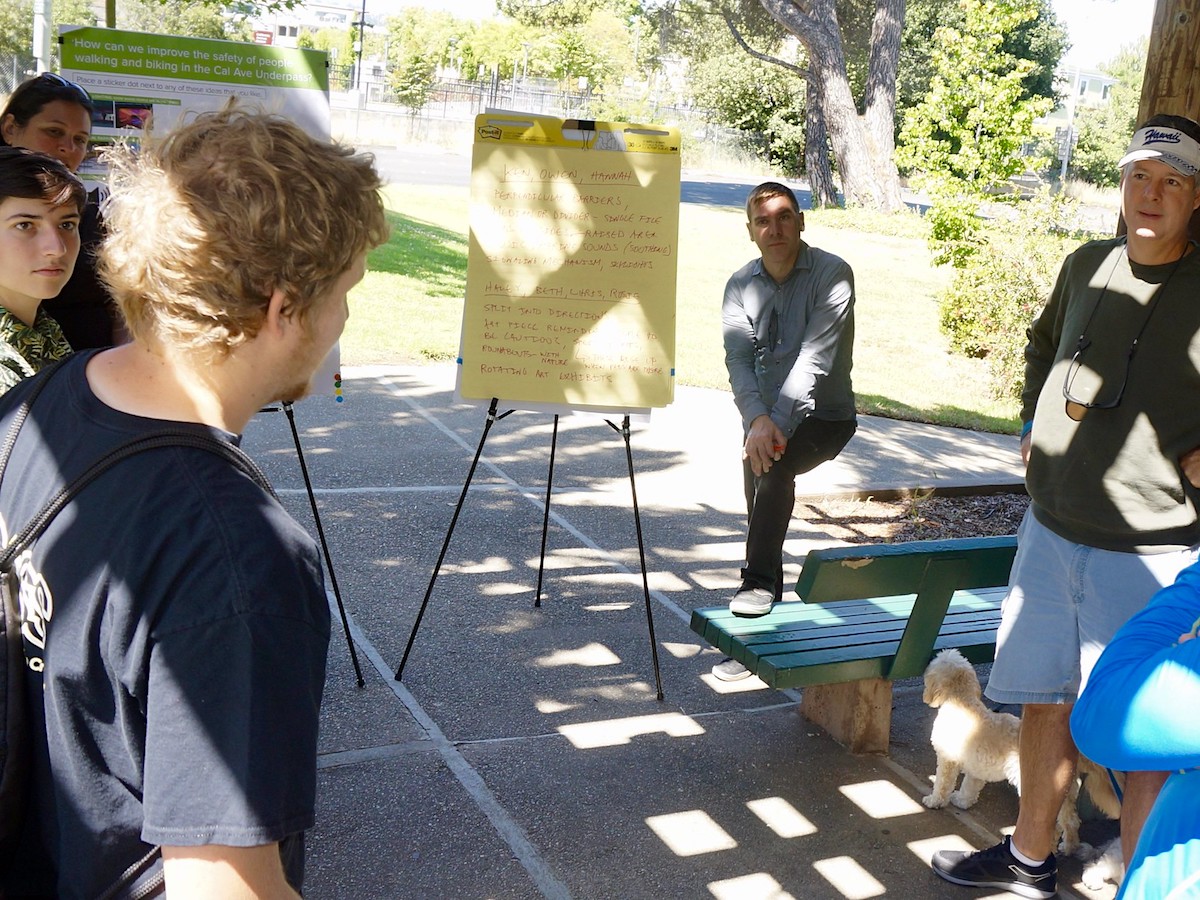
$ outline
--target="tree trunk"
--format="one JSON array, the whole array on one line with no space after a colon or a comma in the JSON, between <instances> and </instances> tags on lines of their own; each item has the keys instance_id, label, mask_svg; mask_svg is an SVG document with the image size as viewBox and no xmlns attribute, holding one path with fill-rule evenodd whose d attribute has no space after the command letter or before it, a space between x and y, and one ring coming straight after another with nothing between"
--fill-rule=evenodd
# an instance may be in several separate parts
<instances>
[{"instance_id":1,"label":"tree trunk","mask_svg":"<svg viewBox=\"0 0 1200 900\"><path fill-rule=\"evenodd\" d=\"M895 75L905 0L878 0L873 32L866 114L859 117L850 87L834 0L810 0L803 9L799 0L759 0L768 13L802 41L809 58L809 78L819 81L818 89L847 204L878 209L890 212L903 208L894 156L893 120L895 96Z\"/></svg>"},{"instance_id":2,"label":"tree trunk","mask_svg":"<svg viewBox=\"0 0 1200 900\"><path fill-rule=\"evenodd\" d=\"M905 16L906 0L877 0L872 27L870 54L864 100L864 116L871 142L871 152L875 165L876 178L884 192L901 204L899 178L894 159L895 149L896 84L901 40Z\"/></svg>"},{"instance_id":3,"label":"tree trunk","mask_svg":"<svg viewBox=\"0 0 1200 900\"><path fill-rule=\"evenodd\" d=\"M805 169L811 192L811 204L813 208L834 207L839 206L830 164L828 132L825 123L823 102L820 91L820 80L809 77L806 83L806 128L804 157Z\"/></svg>"}]
</instances>

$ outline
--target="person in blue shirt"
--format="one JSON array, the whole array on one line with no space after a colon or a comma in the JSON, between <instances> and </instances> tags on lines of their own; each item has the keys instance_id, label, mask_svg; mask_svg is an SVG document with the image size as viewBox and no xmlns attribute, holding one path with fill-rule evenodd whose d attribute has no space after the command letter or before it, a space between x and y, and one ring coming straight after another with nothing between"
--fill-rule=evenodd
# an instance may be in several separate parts
<instances>
[{"instance_id":1,"label":"person in blue shirt","mask_svg":"<svg viewBox=\"0 0 1200 900\"><path fill-rule=\"evenodd\" d=\"M1200 897L1200 641L1195 639L1200 628L1200 563L1183 570L1174 584L1158 592L1141 612L1134 615L1119 631L1099 659L1071 715L1071 733L1081 753L1117 771L1171 772L1144 824L1119 895L1122 900Z\"/></svg>"}]
</instances>

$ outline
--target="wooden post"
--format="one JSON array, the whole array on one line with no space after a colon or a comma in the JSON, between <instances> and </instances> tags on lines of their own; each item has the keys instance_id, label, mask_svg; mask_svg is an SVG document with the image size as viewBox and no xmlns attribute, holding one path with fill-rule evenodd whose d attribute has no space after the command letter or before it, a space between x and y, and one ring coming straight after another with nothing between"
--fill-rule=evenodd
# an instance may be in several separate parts
<instances>
[{"instance_id":1,"label":"wooden post","mask_svg":"<svg viewBox=\"0 0 1200 900\"><path fill-rule=\"evenodd\" d=\"M1196 119L1200 110L1200 59L1195 52L1200 39L1200 0L1157 0L1149 43L1147 60L1138 117L1140 122L1158 113L1183 115Z\"/></svg>"},{"instance_id":2,"label":"wooden post","mask_svg":"<svg viewBox=\"0 0 1200 900\"><path fill-rule=\"evenodd\" d=\"M1138 116L1139 123L1156 114L1184 115L1200 123L1200 55L1196 54L1200 41L1200 0L1157 0L1153 20ZM1191 237L1200 241L1200 210L1191 219Z\"/></svg>"},{"instance_id":3,"label":"wooden post","mask_svg":"<svg viewBox=\"0 0 1200 900\"><path fill-rule=\"evenodd\" d=\"M856 754L888 754L892 705L892 682L886 679L870 678L852 682L803 687L801 699L801 715L826 730L833 738Z\"/></svg>"}]
</instances>

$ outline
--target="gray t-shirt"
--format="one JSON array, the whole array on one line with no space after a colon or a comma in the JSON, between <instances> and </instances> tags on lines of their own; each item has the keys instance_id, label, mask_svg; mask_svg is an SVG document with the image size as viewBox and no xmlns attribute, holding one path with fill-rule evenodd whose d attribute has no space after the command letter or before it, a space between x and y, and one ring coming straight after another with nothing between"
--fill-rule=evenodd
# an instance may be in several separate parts
<instances>
[{"instance_id":1,"label":"gray t-shirt","mask_svg":"<svg viewBox=\"0 0 1200 900\"><path fill-rule=\"evenodd\" d=\"M728 280L721 308L726 361L731 387L746 430L759 415L768 415L788 438L807 416L834 421L855 419L855 402L850 378L854 329L854 284L852 268L839 257L803 243L795 267L783 284L778 284L763 268L761 258L750 262Z\"/></svg>"}]
</instances>

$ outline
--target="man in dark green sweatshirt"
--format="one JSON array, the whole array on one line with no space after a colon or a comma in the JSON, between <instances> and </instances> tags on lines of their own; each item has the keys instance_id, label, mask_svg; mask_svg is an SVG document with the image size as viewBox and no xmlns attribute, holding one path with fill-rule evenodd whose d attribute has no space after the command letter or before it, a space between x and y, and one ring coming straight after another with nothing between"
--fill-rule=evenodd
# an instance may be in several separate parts
<instances>
[{"instance_id":1,"label":"man in dark green sweatshirt","mask_svg":"<svg viewBox=\"0 0 1200 900\"><path fill-rule=\"evenodd\" d=\"M955 884L1002 888L1025 898L1050 898L1056 893L1056 816L1074 775L1077 752L1068 727L1072 707L1100 653L1121 625L1197 557L1200 527L1200 257L1188 236L1189 220L1200 203L1200 125L1180 116L1155 116L1138 129L1120 166L1125 236L1086 244L1065 259L1048 303L1028 332L1021 446L1032 505L1023 522L986 695L997 703L1022 704L1020 807L1014 835L995 847L972 853L942 851L933 856L933 871ZM1164 778L1160 773L1129 772L1122 811L1122 843L1128 859Z\"/></svg>"}]
</instances>

